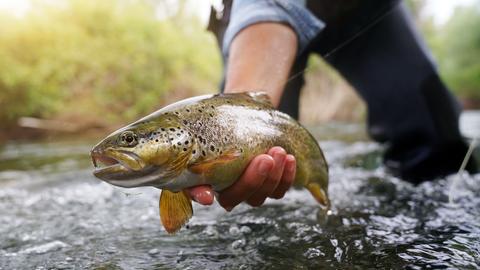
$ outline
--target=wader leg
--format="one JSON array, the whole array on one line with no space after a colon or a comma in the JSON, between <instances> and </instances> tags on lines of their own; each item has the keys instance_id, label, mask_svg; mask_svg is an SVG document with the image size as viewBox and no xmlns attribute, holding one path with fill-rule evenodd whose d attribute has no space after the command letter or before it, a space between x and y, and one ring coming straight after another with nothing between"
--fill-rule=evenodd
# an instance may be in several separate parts
<instances>
[{"instance_id":1,"label":"wader leg","mask_svg":"<svg viewBox=\"0 0 480 270\"><path fill-rule=\"evenodd\" d=\"M452 173L458 170L467 151L467 147L460 134L458 124L460 109L457 102L440 79L428 51L415 31L408 13L403 5L399 5L389 14L365 33L340 50L327 60L354 86L367 103L368 109L368 129L371 137L377 141L387 143L387 149L384 158L385 165L394 173L407 180L417 183L423 180L430 179ZM467 167L471 172L475 171L475 164L472 160Z\"/></svg>"}]
</instances>

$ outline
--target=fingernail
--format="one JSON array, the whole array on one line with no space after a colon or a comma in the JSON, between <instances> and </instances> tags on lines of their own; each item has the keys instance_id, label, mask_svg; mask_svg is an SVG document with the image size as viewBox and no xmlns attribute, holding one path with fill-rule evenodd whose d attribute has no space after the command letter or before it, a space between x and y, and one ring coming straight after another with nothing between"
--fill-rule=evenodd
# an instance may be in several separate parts
<instances>
[{"instance_id":1,"label":"fingernail","mask_svg":"<svg viewBox=\"0 0 480 270\"><path fill-rule=\"evenodd\" d=\"M265 176L270 172L272 165L271 167L271 163L263 160L263 161L260 162L258 170L259 174Z\"/></svg>"}]
</instances>

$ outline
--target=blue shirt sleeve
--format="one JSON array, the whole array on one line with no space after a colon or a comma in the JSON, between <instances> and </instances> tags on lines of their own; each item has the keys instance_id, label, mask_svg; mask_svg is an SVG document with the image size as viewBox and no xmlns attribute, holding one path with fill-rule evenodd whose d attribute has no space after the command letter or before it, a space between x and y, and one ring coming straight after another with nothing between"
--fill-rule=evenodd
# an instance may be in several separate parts
<instances>
[{"instance_id":1,"label":"blue shirt sleeve","mask_svg":"<svg viewBox=\"0 0 480 270\"><path fill-rule=\"evenodd\" d=\"M324 23L313 15L306 7L305 0L234 0L231 15L230 21L223 39L222 51L225 56L228 56L229 47L235 36L243 29L250 25L261 22L277 22L286 24L293 28L298 38L298 44L299 46L298 53L302 53L316 35L325 27Z\"/></svg>"}]
</instances>

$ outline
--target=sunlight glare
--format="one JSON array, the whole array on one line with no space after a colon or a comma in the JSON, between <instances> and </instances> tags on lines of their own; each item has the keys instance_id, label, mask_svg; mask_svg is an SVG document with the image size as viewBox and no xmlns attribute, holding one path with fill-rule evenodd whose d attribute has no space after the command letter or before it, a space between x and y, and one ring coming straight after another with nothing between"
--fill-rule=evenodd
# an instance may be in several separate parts
<instances>
[{"instance_id":1,"label":"sunlight glare","mask_svg":"<svg viewBox=\"0 0 480 270\"><path fill-rule=\"evenodd\" d=\"M22 16L30 9L31 5L30 1L28 0L14 0L16 1L8 0L0 0L0 11L3 11L8 13L12 15L21 17Z\"/></svg>"}]
</instances>

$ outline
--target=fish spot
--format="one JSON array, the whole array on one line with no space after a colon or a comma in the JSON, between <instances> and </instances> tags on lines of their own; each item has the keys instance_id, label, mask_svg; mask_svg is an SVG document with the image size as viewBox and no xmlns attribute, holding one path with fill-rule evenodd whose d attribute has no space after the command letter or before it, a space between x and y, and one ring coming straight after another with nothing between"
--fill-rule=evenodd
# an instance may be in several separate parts
<instances>
[{"instance_id":1,"label":"fish spot","mask_svg":"<svg viewBox=\"0 0 480 270\"><path fill-rule=\"evenodd\" d=\"M202 150L202 155L205 156L206 156L206 154L204 150Z\"/></svg>"},{"instance_id":2,"label":"fish spot","mask_svg":"<svg viewBox=\"0 0 480 270\"><path fill-rule=\"evenodd\" d=\"M181 144L181 142L176 143L180 146Z\"/></svg>"},{"instance_id":3,"label":"fish spot","mask_svg":"<svg viewBox=\"0 0 480 270\"><path fill-rule=\"evenodd\" d=\"M161 128L161 131L165 131L165 128Z\"/></svg>"},{"instance_id":4,"label":"fish spot","mask_svg":"<svg viewBox=\"0 0 480 270\"><path fill-rule=\"evenodd\" d=\"M184 120L183 119L183 124L187 125L188 123L188 121Z\"/></svg>"},{"instance_id":5,"label":"fish spot","mask_svg":"<svg viewBox=\"0 0 480 270\"><path fill-rule=\"evenodd\" d=\"M210 147L211 152L212 151L216 150L215 149L215 148L212 144Z\"/></svg>"},{"instance_id":6,"label":"fish spot","mask_svg":"<svg viewBox=\"0 0 480 270\"><path fill-rule=\"evenodd\" d=\"M175 131L175 128L170 128L169 130L173 132Z\"/></svg>"},{"instance_id":7,"label":"fish spot","mask_svg":"<svg viewBox=\"0 0 480 270\"><path fill-rule=\"evenodd\" d=\"M183 151L187 151L187 148L183 148Z\"/></svg>"},{"instance_id":8,"label":"fish spot","mask_svg":"<svg viewBox=\"0 0 480 270\"><path fill-rule=\"evenodd\" d=\"M211 118L212 117L215 116L211 113L209 114Z\"/></svg>"},{"instance_id":9,"label":"fish spot","mask_svg":"<svg viewBox=\"0 0 480 270\"><path fill-rule=\"evenodd\" d=\"M214 109L214 106L213 105L209 106L213 109Z\"/></svg>"},{"instance_id":10,"label":"fish spot","mask_svg":"<svg viewBox=\"0 0 480 270\"><path fill-rule=\"evenodd\" d=\"M184 144L187 145L189 144L189 141L185 141Z\"/></svg>"},{"instance_id":11,"label":"fish spot","mask_svg":"<svg viewBox=\"0 0 480 270\"><path fill-rule=\"evenodd\" d=\"M200 109L198 109L198 112L200 113L204 112Z\"/></svg>"},{"instance_id":12,"label":"fish spot","mask_svg":"<svg viewBox=\"0 0 480 270\"><path fill-rule=\"evenodd\" d=\"M179 137L179 136L182 134L178 133L175 135Z\"/></svg>"},{"instance_id":13,"label":"fish spot","mask_svg":"<svg viewBox=\"0 0 480 270\"><path fill-rule=\"evenodd\" d=\"M157 140L156 138L155 142L159 142L158 138Z\"/></svg>"},{"instance_id":14,"label":"fish spot","mask_svg":"<svg viewBox=\"0 0 480 270\"><path fill-rule=\"evenodd\" d=\"M188 109L185 110L188 112L190 112L190 110Z\"/></svg>"},{"instance_id":15,"label":"fish spot","mask_svg":"<svg viewBox=\"0 0 480 270\"><path fill-rule=\"evenodd\" d=\"M174 113L177 115L179 115L179 112L175 111Z\"/></svg>"},{"instance_id":16,"label":"fish spot","mask_svg":"<svg viewBox=\"0 0 480 270\"><path fill-rule=\"evenodd\" d=\"M196 150L193 150L192 153L195 154L196 154Z\"/></svg>"}]
</instances>

